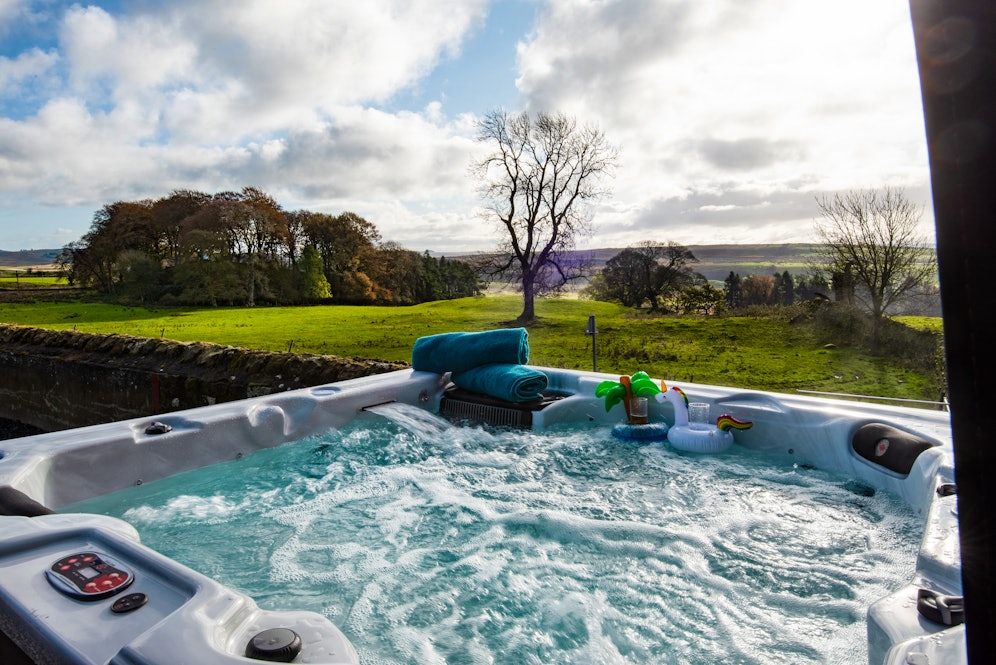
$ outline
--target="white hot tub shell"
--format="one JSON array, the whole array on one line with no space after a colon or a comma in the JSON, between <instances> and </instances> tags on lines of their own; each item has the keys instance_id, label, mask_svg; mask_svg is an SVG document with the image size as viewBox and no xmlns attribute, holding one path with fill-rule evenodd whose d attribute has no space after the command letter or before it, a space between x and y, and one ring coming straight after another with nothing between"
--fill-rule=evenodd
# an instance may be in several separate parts
<instances>
[{"instance_id":1,"label":"white hot tub shell","mask_svg":"<svg viewBox=\"0 0 996 665\"><path fill-rule=\"evenodd\" d=\"M290 628L301 637L301 650L293 662L358 663L356 652L337 627L322 616L309 612L271 612L260 610L250 597L224 586L140 544L137 532L124 521L96 515L0 516L0 630L35 662L106 663L247 662L246 645L253 636L272 628ZM737 445L793 456L798 463L833 471L902 498L925 522L914 579L867 609L869 663L966 663L964 625L947 626L928 619L916 609L921 589L942 597L961 596L961 584L956 495L938 490L955 486L949 414L942 412L682 383L685 392L714 409L754 423L753 428L736 432ZM0 442L0 488L7 488L51 509L202 466L236 458L343 426L358 418L375 418L363 409L387 402L404 402L438 413L448 382L443 375L405 370L396 372L168 414ZM97 600L73 598L52 586L44 572L55 560L82 551L96 551L121 562L135 574L127 593L142 594L145 605L118 614L109 609L115 597ZM541 368L548 376L549 390L561 397L531 415L533 430L569 423L614 424L621 419L622 406L607 412L594 387L611 375ZM851 443L858 429L874 422L917 437L925 446L905 474L857 454ZM651 402L650 420L668 421L674 417L670 405ZM154 420L169 426L164 434L150 427Z\"/></svg>"}]
</instances>

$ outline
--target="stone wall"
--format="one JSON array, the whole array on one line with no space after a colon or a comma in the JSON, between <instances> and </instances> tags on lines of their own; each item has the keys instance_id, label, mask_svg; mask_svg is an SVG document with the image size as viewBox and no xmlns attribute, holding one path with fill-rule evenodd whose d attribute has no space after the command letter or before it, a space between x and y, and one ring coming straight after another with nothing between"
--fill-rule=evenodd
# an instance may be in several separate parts
<instances>
[{"instance_id":1,"label":"stone wall","mask_svg":"<svg viewBox=\"0 0 996 665\"><path fill-rule=\"evenodd\" d=\"M320 355L265 352L199 342L190 343L117 335L48 330L0 324L0 417L50 431L152 415L402 369L406 364Z\"/></svg>"}]
</instances>

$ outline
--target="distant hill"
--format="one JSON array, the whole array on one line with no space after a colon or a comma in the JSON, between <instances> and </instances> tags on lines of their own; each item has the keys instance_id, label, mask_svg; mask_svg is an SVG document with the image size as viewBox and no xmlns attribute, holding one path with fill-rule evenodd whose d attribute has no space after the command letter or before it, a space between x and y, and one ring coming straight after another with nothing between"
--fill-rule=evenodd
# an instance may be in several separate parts
<instances>
[{"instance_id":1,"label":"distant hill","mask_svg":"<svg viewBox=\"0 0 996 665\"><path fill-rule=\"evenodd\" d=\"M771 275L775 272L783 272L787 270L794 275L801 276L807 272L816 252L818 246L813 244L760 244L756 245L725 245L691 246L691 250L700 262L694 269L712 280L724 280L731 271L744 276L756 274L763 275Z\"/></svg>"},{"instance_id":2,"label":"distant hill","mask_svg":"<svg viewBox=\"0 0 996 665\"><path fill-rule=\"evenodd\" d=\"M733 271L743 277L750 275L770 275L787 270L794 275L800 276L806 273L809 260L815 253L817 244L798 244L689 245L688 247L699 261L691 266L693 270L702 274L708 279L722 281ZM606 262L625 248L601 248L593 250L578 251L577 253L592 261L596 269L600 270ZM482 254L451 257L459 259L471 259Z\"/></svg>"},{"instance_id":3,"label":"distant hill","mask_svg":"<svg viewBox=\"0 0 996 665\"><path fill-rule=\"evenodd\" d=\"M28 250L10 251L0 250L0 267L19 268L41 268L53 266L58 255L62 249L41 249L39 250Z\"/></svg>"}]
</instances>

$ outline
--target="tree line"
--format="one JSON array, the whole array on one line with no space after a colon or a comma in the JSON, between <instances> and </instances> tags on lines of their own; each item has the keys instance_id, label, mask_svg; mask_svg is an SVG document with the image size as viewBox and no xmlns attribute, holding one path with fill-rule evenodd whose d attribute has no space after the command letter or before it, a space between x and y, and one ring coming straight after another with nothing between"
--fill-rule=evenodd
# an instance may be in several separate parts
<instances>
[{"instance_id":1,"label":"tree line","mask_svg":"<svg viewBox=\"0 0 996 665\"><path fill-rule=\"evenodd\" d=\"M770 306L774 305L789 306L797 302L819 299L828 299L833 291L826 282L815 276L796 276L787 271L776 272L772 275L749 275L743 278L738 273L731 271L724 281L724 302L728 310L733 311L753 306Z\"/></svg>"},{"instance_id":2,"label":"tree line","mask_svg":"<svg viewBox=\"0 0 996 665\"><path fill-rule=\"evenodd\" d=\"M582 295L597 300L617 302L628 307L645 308L651 313L704 314L710 315L739 310L753 306L790 305L798 301L825 298L830 291L826 282L817 277L794 276L788 271L771 275L750 275L743 277L731 271L725 281L723 290L713 286L707 278L693 269L698 260L686 246L673 242L663 243L647 241L623 250L608 260L603 268L582 291Z\"/></svg>"},{"instance_id":3,"label":"tree line","mask_svg":"<svg viewBox=\"0 0 996 665\"><path fill-rule=\"evenodd\" d=\"M715 314L757 305L788 305L804 300L833 300L847 308L864 312L870 322L870 352L879 353L883 324L888 315L936 298L936 254L918 226L923 209L909 201L901 189L887 187L876 190L850 191L816 199L822 218L815 224L821 241L807 277L794 277L788 272L742 277L731 270L722 290L714 287L692 267L697 260L688 248L676 243L646 242L626 249L607 261L603 269L581 293L594 299L619 302L623 305L663 312Z\"/></svg>"},{"instance_id":4,"label":"tree line","mask_svg":"<svg viewBox=\"0 0 996 665\"><path fill-rule=\"evenodd\" d=\"M475 295L483 288L475 269L465 262L410 251L393 242L383 242L375 225L350 211L335 215L304 210L286 211L271 196L253 186L214 194L179 189L157 200L120 201L106 205L96 212L90 229L81 239L66 246L57 260L72 284L92 288L106 296L149 304L232 305L328 303L405 305Z\"/></svg>"}]
</instances>

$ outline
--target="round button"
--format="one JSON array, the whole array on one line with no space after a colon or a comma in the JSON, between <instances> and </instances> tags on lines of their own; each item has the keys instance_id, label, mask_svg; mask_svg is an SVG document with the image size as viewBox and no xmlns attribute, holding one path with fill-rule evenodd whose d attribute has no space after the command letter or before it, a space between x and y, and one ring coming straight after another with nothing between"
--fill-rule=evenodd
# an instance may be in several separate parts
<instances>
[{"instance_id":1,"label":"round button","mask_svg":"<svg viewBox=\"0 0 996 665\"><path fill-rule=\"evenodd\" d=\"M285 628L272 628L258 633L248 642L244 655L249 658L274 662L290 662L301 652L303 645L301 638L295 631Z\"/></svg>"},{"instance_id":2,"label":"round button","mask_svg":"<svg viewBox=\"0 0 996 665\"><path fill-rule=\"evenodd\" d=\"M145 593L131 593L118 598L111 606L111 611L118 614L125 613L135 610L145 605L149 601Z\"/></svg>"}]
</instances>

